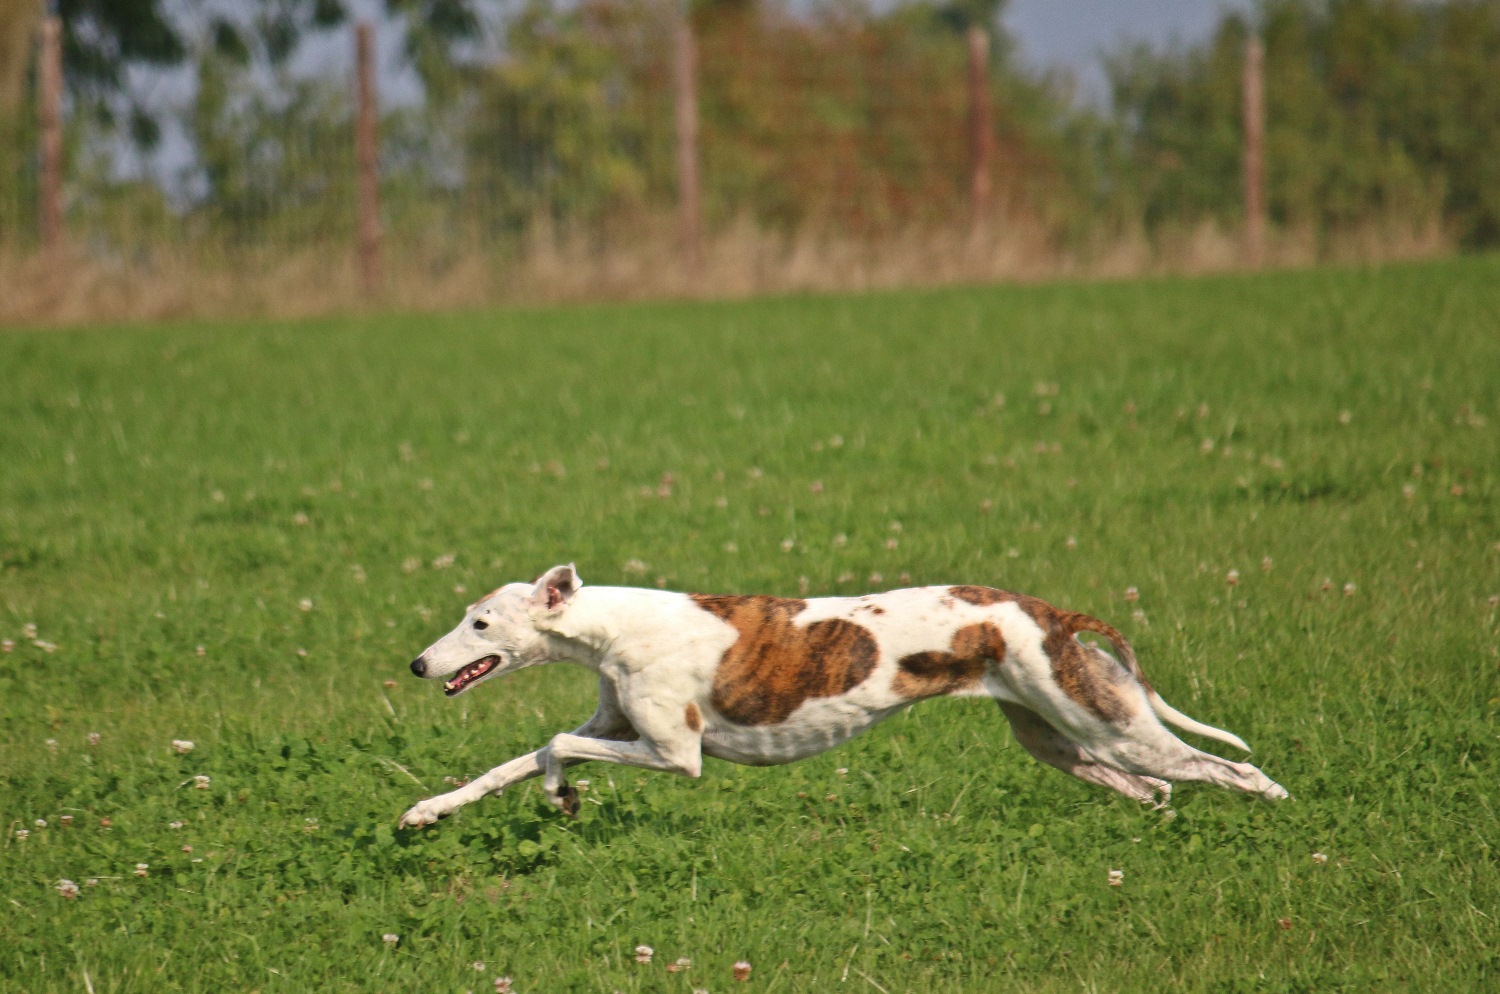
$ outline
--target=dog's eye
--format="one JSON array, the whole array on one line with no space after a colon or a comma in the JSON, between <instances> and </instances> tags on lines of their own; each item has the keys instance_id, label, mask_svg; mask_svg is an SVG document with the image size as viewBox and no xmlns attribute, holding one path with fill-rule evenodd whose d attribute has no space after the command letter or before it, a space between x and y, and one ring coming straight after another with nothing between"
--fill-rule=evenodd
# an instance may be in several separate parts
<instances>
[{"instance_id":1,"label":"dog's eye","mask_svg":"<svg viewBox=\"0 0 1500 994\"><path fill-rule=\"evenodd\" d=\"M488 627L488 623L482 619L476 619L473 623L473 627L477 630L483 630Z\"/></svg>"}]
</instances>

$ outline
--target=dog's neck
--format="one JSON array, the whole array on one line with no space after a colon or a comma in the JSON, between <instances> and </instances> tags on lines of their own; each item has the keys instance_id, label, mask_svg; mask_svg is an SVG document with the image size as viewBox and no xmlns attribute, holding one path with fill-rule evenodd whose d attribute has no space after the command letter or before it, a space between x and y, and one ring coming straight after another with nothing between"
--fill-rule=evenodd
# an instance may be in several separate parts
<instances>
[{"instance_id":1,"label":"dog's neck","mask_svg":"<svg viewBox=\"0 0 1500 994\"><path fill-rule=\"evenodd\" d=\"M619 633L610 598L599 596L615 589L584 586L556 618L538 619L537 630L546 637L547 661L576 663L595 671Z\"/></svg>"},{"instance_id":2,"label":"dog's neck","mask_svg":"<svg viewBox=\"0 0 1500 994\"><path fill-rule=\"evenodd\" d=\"M537 629L546 637L549 661L572 661L597 671L624 626L628 625L639 594L651 596L658 592L631 588L603 587L584 587L577 592L567 606L557 617L537 622Z\"/></svg>"}]
</instances>

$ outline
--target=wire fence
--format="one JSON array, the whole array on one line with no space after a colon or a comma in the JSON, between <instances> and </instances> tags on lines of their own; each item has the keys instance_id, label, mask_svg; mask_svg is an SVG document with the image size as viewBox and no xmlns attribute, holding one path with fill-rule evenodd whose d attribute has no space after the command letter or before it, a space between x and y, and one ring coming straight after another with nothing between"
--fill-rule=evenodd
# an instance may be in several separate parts
<instances>
[{"instance_id":1,"label":"wire fence","mask_svg":"<svg viewBox=\"0 0 1500 994\"><path fill-rule=\"evenodd\" d=\"M36 47L36 112L0 122L0 319L25 320L247 312L304 313L364 306L465 306L501 301L752 292L1140 271L1174 262L1120 211L1104 210L1091 167L1101 136L1038 124L1056 109L1045 89L1002 69L989 32L975 25L943 31L908 19L806 18L731 7L689 23L664 6L587 0L568 11L522 14L507 29L505 59L456 68L419 103L381 105L373 25L351 25L336 42L357 53L354 72L271 79L204 49L196 64L196 90L179 139L179 169L167 178L120 169L120 150L63 100L57 22L49 19ZM1239 146L1240 167L1218 176L1215 200L1231 206L1214 224L1182 228L1176 267L1205 269L1304 260L1320 254L1267 230L1263 47L1246 38L1236 94L1219 123ZM1448 247L1437 228L1419 226L1393 254L1423 254Z\"/></svg>"}]
</instances>

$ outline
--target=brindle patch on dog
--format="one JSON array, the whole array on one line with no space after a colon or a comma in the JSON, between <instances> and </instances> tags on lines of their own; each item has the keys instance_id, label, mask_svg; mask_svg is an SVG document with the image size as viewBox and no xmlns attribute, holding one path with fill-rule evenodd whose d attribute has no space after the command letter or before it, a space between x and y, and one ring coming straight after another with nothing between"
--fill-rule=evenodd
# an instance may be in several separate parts
<instances>
[{"instance_id":1,"label":"brindle patch on dog","mask_svg":"<svg viewBox=\"0 0 1500 994\"><path fill-rule=\"evenodd\" d=\"M900 658L892 687L894 692L909 699L932 697L977 688L988 664L1002 662L1005 655L1005 641L999 628L991 622L962 627L950 638L950 651L929 651L911 654Z\"/></svg>"},{"instance_id":2,"label":"brindle patch on dog","mask_svg":"<svg viewBox=\"0 0 1500 994\"><path fill-rule=\"evenodd\" d=\"M1036 623L1043 633L1043 648L1050 660L1054 679L1069 698L1105 721L1118 724L1130 718L1135 712L1115 686L1125 674L1101 656L1096 656L1076 640L1075 635L1082 630L1098 631L1108 627L1086 615L1059 609L1035 597L976 585L962 585L948 588L952 595L974 606L990 606L1003 603L1014 603Z\"/></svg>"},{"instance_id":3,"label":"brindle patch on dog","mask_svg":"<svg viewBox=\"0 0 1500 994\"><path fill-rule=\"evenodd\" d=\"M741 725L769 725L784 722L806 699L839 696L863 683L875 668L879 650L869 630L844 619L825 619L800 627L793 620L806 608L806 601L765 596L727 596L691 595L695 604L736 628L740 635L724 654L715 674L711 700L714 708L728 720Z\"/></svg>"}]
</instances>

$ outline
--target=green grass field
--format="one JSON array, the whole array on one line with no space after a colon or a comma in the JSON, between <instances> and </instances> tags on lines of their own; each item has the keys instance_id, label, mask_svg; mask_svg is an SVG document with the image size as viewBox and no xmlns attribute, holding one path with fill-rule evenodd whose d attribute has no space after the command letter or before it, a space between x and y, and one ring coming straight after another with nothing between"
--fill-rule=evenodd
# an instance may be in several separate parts
<instances>
[{"instance_id":1,"label":"green grass field","mask_svg":"<svg viewBox=\"0 0 1500 994\"><path fill-rule=\"evenodd\" d=\"M490 991L499 975L532 992L1494 991L1500 983L1500 756L1500 257L1377 270L486 314L0 334L0 893L0 990L33 991ZM593 711L593 677L575 666L525 671L450 702L406 667L480 592L573 560L587 583L812 596L945 581L1001 585L1115 622L1169 702L1252 742L1255 761L1296 798L1274 806L1202 785L1179 786L1174 819L1036 764L987 701L931 701L836 751L786 768L748 769L710 760L700 781L592 763L578 821L554 813L533 781L419 833L394 829L407 806L568 730Z\"/></svg>"}]
</instances>

